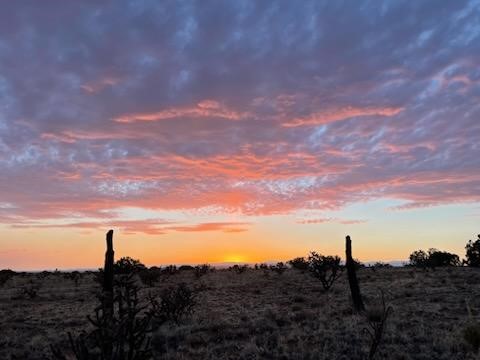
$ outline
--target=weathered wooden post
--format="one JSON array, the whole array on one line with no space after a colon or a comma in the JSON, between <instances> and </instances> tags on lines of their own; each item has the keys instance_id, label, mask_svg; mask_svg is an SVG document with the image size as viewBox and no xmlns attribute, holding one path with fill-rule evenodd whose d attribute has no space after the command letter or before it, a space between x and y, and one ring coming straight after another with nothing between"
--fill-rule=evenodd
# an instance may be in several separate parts
<instances>
[{"instance_id":1,"label":"weathered wooden post","mask_svg":"<svg viewBox=\"0 0 480 360\"><path fill-rule=\"evenodd\" d=\"M346 264L347 272L351 293L353 304L354 310L357 312L361 312L365 310L356 274L355 262L352 256L352 249L351 240L350 236L346 236Z\"/></svg>"},{"instance_id":2,"label":"weathered wooden post","mask_svg":"<svg viewBox=\"0 0 480 360\"><path fill-rule=\"evenodd\" d=\"M114 261L113 238L113 230L108 230L106 237L106 243L107 249L105 254L104 275L103 292L109 292L113 294L113 271Z\"/></svg>"},{"instance_id":3,"label":"weathered wooden post","mask_svg":"<svg viewBox=\"0 0 480 360\"><path fill-rule=\"evenodd\" d=\"M109 337L107 334L107 340L105 344L105 358L109 360L112 356L113 348L113 337L111 333L113 330L114 300L114 261L113 238L113 230L108 230L106 237L106 245L107 247L105 255L104 273L103 290L103 309L108 333L109 331Z\"/></svg>"}]
</instances>

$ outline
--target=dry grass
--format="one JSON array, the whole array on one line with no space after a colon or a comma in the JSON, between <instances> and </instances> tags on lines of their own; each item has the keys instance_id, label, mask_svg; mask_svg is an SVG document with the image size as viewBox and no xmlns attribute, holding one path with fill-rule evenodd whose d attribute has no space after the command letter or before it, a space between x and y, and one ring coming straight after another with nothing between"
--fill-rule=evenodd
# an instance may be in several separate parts
<instances>
[{"instance_id":1,"label":"dry grass","mask_svg":"<svg viewBox=\"0 0 480 360\"><path fill-rule=\"evenodd\" d=\"M240 274L222 269L197 278L192 270L173 275L163 275L158 283L142 290L142 294L159 293L168 286L184 282L198 291L196 311L192 317L179 324L165 324L151 335L155 358L164 359L365 359L369 349L369 339L362 330L368 324L363 316L352 314L346 276L341 277L329 292L325 292L318 281L306 274L291 269L280 275L272 271L250 270ZM394 308L388 320L383 342L377 354L376 359L477 359L463 339L463 330L469 321L466 306L467 301L478 320L480 305L480 270L468 268L440 269L432 272L410 269L380 269L374 272L367 268L359 271L359 280L367 307L376 308L381 288L385 292L386 301ZM85 315L93 313L98 287L91 274L83 274L78 285L59 274L51 274L43 278L36 274L16 275L0 288L0 359L43 359L51 357L49 344L67 344L66 331L77 332L89 325ZM19 295L32 282L41 285L34 299Z\"/></svg>"}]
</instances>

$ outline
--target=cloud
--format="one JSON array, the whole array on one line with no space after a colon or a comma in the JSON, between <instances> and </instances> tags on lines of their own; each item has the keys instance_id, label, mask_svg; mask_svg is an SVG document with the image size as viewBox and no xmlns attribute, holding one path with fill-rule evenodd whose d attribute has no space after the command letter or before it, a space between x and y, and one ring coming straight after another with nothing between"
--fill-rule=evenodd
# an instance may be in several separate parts
<instances>
[{"instance_id":1,"label":"cloud","mask_svg":"<svg viewBox=\"0 0 480 360\"><path fill-rule=\"evenodd\" d=\"M196 210L212 206L220 213L259 215L291 213L301 209L329 210L372 199L392 198L404 201L402 208L480 201L480 147L480 105L478 6L473 2L401 2L344 7L330 1L304 1L300 5L289 2L184 2L177 4L150 2L122 2L99 7L90 2L51 1L40 7L31 2L9 2L0 13L0 70L0 99L0 199L0 222L17 227L28 222L64 221L74 218L91 226L84 218L112 221L112 213L125 206L163 211ZM162 233L167 225L137 223L152 233ZM243 225L217 226L202 225L220 231L244 229ZM179 229L194 231L199 224L179 224Z\"/></svg>"},{"instance_id":2,"label":"cloud","mask_svg":"<svg viewBox=\"0 0 480 360\"><path fill-rule=\"evenodd\" d=\"M330 218L314 218L312 219L302 219L297 221L298 224L312 224L333 223L338 223L346 225L350 225L366 223L367 221L368 220L360 219L352 219Z\"/></svg>"},{"instance_id":3,"label":"cloud","mask_svg":"<svg viewBox=\"0 0 480 360\"><path fill-rule=\"evenodd\" d=\"M373 116L386 116L388 117L396 115L402 111L402 108L374 108L376 107L359 108L349 107L340 109L322 112L314 113L302 118L297 118L281 124L286 127L292 127L308 125L321 125L354 117Z\"/></svg>"},{"instance_id":4,"label":"cloud","mask_svg":"<svg viewBox=\"0 0 480 360\"><path fill-rule=\"evenodd\" d=\"M163 235L172 231L179 232L201 232L220 231L230 233L247 231L249 223L235 222L210 222L194 224L180 224L160 219L132 220L125 220L115 219L107 222L96 221L55 223L42 223L30 221L25 221L13 224L12 227L19 229L59 229L63 228L95 230L104 230L108 228L116 228L121 230L123 234L128 235L138 234L157 235Z\"/></svg>"},{"instance_id":5,"label":"cloud","mask_svg":"<svg viewBox=\"0 0 480 360\"><path fill-rule=\"evenodd\" d=\"M128 123L138 121L156 121L187 117L196 118L214 118L216 117L231 120L237 120L247 115L243 113L239 113L224 107L216 101L212 100L204 100L192 107L174 108L170 108L162 111L150 113L143 113L123 115L115 118L114 120L121 123Z\"/></svg>"}]
</instances>

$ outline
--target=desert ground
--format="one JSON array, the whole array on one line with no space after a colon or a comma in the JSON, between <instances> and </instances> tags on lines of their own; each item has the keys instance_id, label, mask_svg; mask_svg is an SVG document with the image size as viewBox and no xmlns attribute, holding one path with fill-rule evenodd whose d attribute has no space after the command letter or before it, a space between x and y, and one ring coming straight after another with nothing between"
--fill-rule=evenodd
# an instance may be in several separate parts
<instances>
[{"instance_id":1,"label":"desert ground","mask_svg":"<svg viewBox=\"0 0 480 360\"><path fill-rule=\"evenodd\" d=\"M154 359L368 359L370 339L364 328L369 327L366 315L353 314L346 274L342 275L329 291L325 291L317 279L296 269L289 269L280 274L270 270L252 268L240 273L230 270L215 270L197 278L193 271L185 270L172 275L164 274L151 287L141 284L140 295L143 300L175 284L186 283L195 293L196 299L193 314L176 323L166 322L150 334ZM387 305L393 309L387 320L383 338L376 354L375 359L479 359L464 339L463 330L473 318L478 318L480 310L480 269L461 267L426 270L411 268L381 268L374 270L367 267L357 273L367 309L374 309L380 307L382 291ZM68 347L67 332L76 333L91 326L86 318L98 304L96 296L100 288L93 273L82 273L77 284L62 273L14 274L0 289L0 359L52 359L51 344L64 348ZM31 299L28 290L35 292Z\"/></svg>"}]
</instances>

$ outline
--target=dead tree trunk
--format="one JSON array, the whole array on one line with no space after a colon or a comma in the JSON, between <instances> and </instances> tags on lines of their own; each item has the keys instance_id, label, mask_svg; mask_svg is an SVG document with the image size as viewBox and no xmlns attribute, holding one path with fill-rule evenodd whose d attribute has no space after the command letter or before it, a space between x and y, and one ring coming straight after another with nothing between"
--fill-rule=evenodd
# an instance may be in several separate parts
<instances>
[{"instance_id":1,"label":"dead tree trunk","mask_svg":"<svg viewBox=\"0 0 480 360\"><path fill-rule=\"evenodd\" d=\"M106 237L106 243L107 249L105 255L104 276L103 291L113 293L113 269L114 261L113 238L113 230L108 230Z\"/></svg>"},{"instance_id":2,"label":"dead tree trunk","mask_svg":"<svg viewBox=\"0 0 480 360\"><path fill-rule=\"evenodd\" d=\"M352 256L352 248L350 236L346 236L346 264L347 272L351 293L353 303L354 311L357 312L361 312L365 309L362 298L356 274L355 262Z\"/></svg>"},{"instance_id":3,"label":"dead tree trunk","mask_svg":"<svg viewBox=\"0 0 480 360\"><path fill-rule=\"evenodd\" d=\"M103 290L103 310L108 332L113 332L114 299L114 261L113 238L113 230L108 230L106 237L106 243L107 249L105 255L104 273ZM113 349L113 334L109 333L107 336L104 351L106 359L110 359L112 357Z\"/></svg>"}]
</instances>

